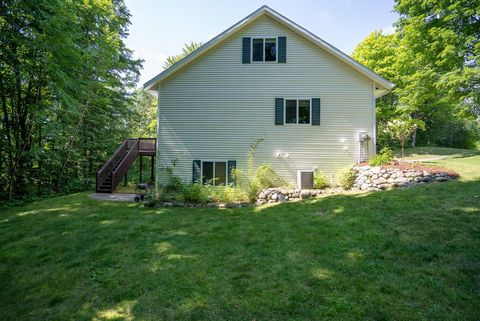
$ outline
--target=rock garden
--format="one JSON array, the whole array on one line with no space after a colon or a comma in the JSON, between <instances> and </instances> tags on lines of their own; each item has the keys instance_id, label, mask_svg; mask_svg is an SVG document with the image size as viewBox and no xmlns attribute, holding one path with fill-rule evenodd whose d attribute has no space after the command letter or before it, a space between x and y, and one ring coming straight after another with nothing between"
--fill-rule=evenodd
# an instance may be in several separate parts
<instances>
[{"instance_id":1,"label":"rock garden","mask_svg":"<svg viewBox=\"0 0 480 321\"><path fill-rule=\"evenodd\" d=\"M363 164L353 167L351 177L352 181L351 188L347 188L340 186L334 188L314 189L304 189L268 188L261 191L256 200L256 204L261 205L269 203L296 201L327 194L333 194L340 193L348 189L355 191L378 191L395 188L406 188L415 186L419 184L436 183L444 182L458 178L458 174L443 168L410 163L398 162L392 162L392 164L381 166L371 166L367 164Z\"/></svg>"}]
</instances>

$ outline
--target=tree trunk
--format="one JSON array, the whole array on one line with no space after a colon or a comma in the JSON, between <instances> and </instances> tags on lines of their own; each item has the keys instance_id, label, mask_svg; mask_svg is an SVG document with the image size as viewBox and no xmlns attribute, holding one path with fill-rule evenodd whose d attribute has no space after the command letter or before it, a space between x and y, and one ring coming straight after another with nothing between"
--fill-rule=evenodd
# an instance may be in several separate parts
<instances>
[{"instance_id":1,"label":"tree trunk","mask_svg":"<svg viewBox=\"0 0 480 321\"><path fill-rule=\"evenodd\" d=\"M414 146L415 148L416 142L417 128L415 128L412 135L412 140L411 144L413 148Z\"/></svg>"}]
</instances>

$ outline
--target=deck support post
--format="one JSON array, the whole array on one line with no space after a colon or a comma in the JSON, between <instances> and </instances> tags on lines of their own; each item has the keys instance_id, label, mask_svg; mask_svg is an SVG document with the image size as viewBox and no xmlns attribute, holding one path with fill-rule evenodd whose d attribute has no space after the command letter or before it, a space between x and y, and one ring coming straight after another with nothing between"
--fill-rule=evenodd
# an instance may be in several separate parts
<instances>
[{"instance_id":1,"label":"deck support post","mask_svg":"<svg viewBox=\"0 0 480 321\"><path fill-rule=\"evenodd\" d=\"M128 169L126 173L125 172L124 181L124 186L126 187L127 186L128 178Z\"/></svg>"},{"instance_id":2,"label":"deck support post","mask_svg":"<svg viewBox=\"0 0 480 321\"><path fill-rule=\"evenodd\" d=\"M154 168L155 160L155 156L151 156L151 180L150 178L152 185L154 182Z\"/></svg>"},{"instance_id":3,"label":"deck support post","mask_svg":"<svg viewBox=\"0 0 480 321\"><path fill-rule=\"evenodd\" d=\"M139 179L140 177L139 183L142 183L143 182L142 178L143 166L143 159L142 155L138 156L140 157L140 170L139 177L140 175Z\"/></svg>"}]
</instances>

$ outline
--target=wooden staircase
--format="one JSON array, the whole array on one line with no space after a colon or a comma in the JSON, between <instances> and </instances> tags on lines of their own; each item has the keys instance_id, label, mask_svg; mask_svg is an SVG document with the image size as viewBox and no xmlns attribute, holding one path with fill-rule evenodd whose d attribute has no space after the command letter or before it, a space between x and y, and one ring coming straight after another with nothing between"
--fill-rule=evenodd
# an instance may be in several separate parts
<instances>
[{"instance_id":1,"label":"wooden staircase","mask_svg":"<svg viewBox=\"0 0 480 321\"><path fill-rule=\"evenodd\" d=\"M96 192L101 193L112 193L121 181L123 177L127 174L128 170L138 156L155 156L156 144L156 138L129 138L123 142L112 156L96 174Z\"/></svg>"}]
</instances>

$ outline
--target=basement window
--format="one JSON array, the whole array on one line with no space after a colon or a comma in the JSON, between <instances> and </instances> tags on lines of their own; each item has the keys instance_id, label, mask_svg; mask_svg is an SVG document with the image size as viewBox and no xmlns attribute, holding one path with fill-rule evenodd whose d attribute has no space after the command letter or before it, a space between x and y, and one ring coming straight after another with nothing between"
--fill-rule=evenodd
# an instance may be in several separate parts
<instances>
[{"instance_id":1,"label":"basement window","mask_svg":"<svg viewBox=\"0 0 480 321\"><path fill-rule=\"evenodd\" d=\"M277 38L252 38L252 62L277 62Z\"/></svg>"},{"instance_id":2,"label":"basement window","mask_svg":"<svg viewBox=\"0 0 480 321\"><path fill-rule=\"evenodd\" d=\"M223 186L227 185L227 161L202 161L202 182L204 185Z\"/></svg>"}]
</instances>

